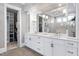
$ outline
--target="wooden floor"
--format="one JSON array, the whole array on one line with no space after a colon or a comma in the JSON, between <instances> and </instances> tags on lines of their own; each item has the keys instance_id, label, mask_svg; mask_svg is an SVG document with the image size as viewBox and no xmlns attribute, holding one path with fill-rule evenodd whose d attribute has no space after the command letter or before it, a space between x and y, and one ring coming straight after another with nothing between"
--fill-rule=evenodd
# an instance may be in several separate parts
<instances>
[{"instance_id":1,"label":"wooden floor","mask_svg":"<svg viewBox=\"0 0 79 59\"><path fill-rule=\"evenodd\" d=\"M38 53L26 47L21 47L23 48L16 48L8 51L2 54L0 54L0 56L43 56L39 54Z\"/></svg>"},{"instance_id":2,"label":"wooden floor","mask_svg":"<svg viewBox=\"0 0 79 59\"><path fill-rule=\"evenodd\" d=\"M17 48L17 42L10 42L8 43L7 44L7 49L10 50L14 48Z\"/></svg>"}]
</instances>

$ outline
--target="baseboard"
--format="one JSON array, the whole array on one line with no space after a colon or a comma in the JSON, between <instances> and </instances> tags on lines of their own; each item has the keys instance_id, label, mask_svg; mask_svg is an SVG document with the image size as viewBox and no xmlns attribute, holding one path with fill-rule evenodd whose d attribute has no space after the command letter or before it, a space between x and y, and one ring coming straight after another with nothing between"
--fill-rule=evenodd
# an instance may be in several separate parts
<instances>
[{"instance_id":1,"label":"baseboard","mask_svg":"<svg viewBox=\"0 0 79 59\"><path fill-rule=\"evenodd\" d=\"M6 52L6 49L4 48L0 48L0 54Z\"/></svg>"}]
</instances>

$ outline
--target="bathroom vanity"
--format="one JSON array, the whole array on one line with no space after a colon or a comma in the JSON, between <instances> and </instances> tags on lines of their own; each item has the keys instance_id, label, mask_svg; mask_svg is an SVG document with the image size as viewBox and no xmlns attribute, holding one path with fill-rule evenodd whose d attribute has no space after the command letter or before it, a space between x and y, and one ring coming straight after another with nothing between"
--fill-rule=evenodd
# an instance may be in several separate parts
<instances>
[{"instance_id":1,"label":"bathroom vanity","mask_svg":"<svg viewBox=\"0 0 79 59\"><path fill-rule=\"evenodd\" d=\"M79 37L78 32L79 32L78 29L79 29L78 26L79 26L78 24L78 20L79 18L77 17L79 13L76 9L76 4L74 4L70 3L70 4L65 5L57 9L47 12L47 15L46 13L44 14L38 14L38 18L36 23L37 25L36 29L38 30L33 33L30 32L30 33L25 34L25 44L24 42L25 46L26 46L41 54L45 56L78 56L79 54L79 42L78 35Z\"/></svg>"},{"instance_id":2,"label":"bathroom vanity","mask_svg":"<svg viewBox=\"0 0 79 59\"><path fill-rule=\"evenodd\" d=\"M54 34L50 35L51 34L46 34L40 33L42 34L27 34L25 37L25 46L26 46L41 54L47 56L78 56L79 54L79 46L78 48L79 42L77 40L77 38L67 37L63 37L65 38L56 36Z\"/></svg>"}]
</instances>

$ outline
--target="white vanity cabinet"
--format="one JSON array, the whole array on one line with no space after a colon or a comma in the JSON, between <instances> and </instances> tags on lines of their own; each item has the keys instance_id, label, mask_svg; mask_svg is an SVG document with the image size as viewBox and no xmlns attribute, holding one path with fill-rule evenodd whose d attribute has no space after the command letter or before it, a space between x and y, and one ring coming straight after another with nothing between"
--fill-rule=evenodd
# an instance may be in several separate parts
<instances>
[{"instance_id":1,"label":"white vanity cabinet","mask_svg":"<svg viewBox=\"0 0 79 59\"><path fill-rule=\"evenodd\" d=\"M79 46L78 48L79 44L79 43L78 43L74 41L64 40L65 39L51 38L46 37L35 35L27 35L25 38L25 46L29 47L30 48L43 55L48 56L75 56L79 55Z\"/></svg>"},{"instance_id":2,"label":"white vanity cabinet","mask_svg":"<svg viewBox=\"0 0 79 59\"><path fill-rule=\"evenodd\" d=\"M32 46L34 50L38 52L43 55L44 55L44 48L43 50L44 46L43 44L44 44L43 38L38 36L32 36L32 42L33 46Z\"/></svg>"},{"instance_id":3,"label":"white vanity cabinet","mask_svg":"<svg viewBox=\"0 0 79 59\"><path fill-rule=\"evenodd\" d=\"M29 35L25 37L25 46L29 47L30 48L43 55L50 56L54 55L53 54L53 48L52 39L47 38L39 36Z\"/></svg>"},{"instance_id":4,"label":"white vanity cabinet","mask_svg":"<svg viewBox=\"0 0 79 59\"><path fill-rule=\"evenodd\" d=\"M26 35L25 38L25 46L29 47L30 49L32 47L31 40L30 36L28 35Z\"/></svg>"},{"instance_id":5,"label":"white vanity cabinet","mask_svg":"<svg viewBox=\"0 0 79 59\"><path fill-rule=\"evenodd\" d=\"M63 40L59 40L55 39L54 41L53 39L53 56L64 56L65 54L65 50L64 41Z\"/></svg>"},{"instance_id":6,"label":"white vanity cabinet","mask_svg":"<svg viewBox=\"0 0 79 59\"><path fill-rule=\"evenodd\" d=\"M43 49L44 47L44 55L47 56L53 56L53 44L52 39L48 38L43 38L44 40L44 44L43 42L44 46Z\"/></svg>"},{"instance_id":7,"label":"white vanity cabinet","mask_svg":"<svg viewBox=\"0 0 79 59\"><path fill-rule=\"evenodd\" d=\"M44 45L43 47L44 42L43 44L43 39L41 37L32 35L28 35L27 37L26 35L25 42L25 46L29 47L30 48L43 55L44 53L44 48L43 50Z\"/></svg>"},{"instance_id":8,"label":"white vanity cabinet","mask_svg":"<svg viewBox=\"0 0 79 59\"><path fill-rule=\"evenodd\" d=\"M79 42L78 44L78 57L79 55Z\"/></svg>"},{"instance_id":9,"label":"white vanity cabinet","mask_svg":"<svg viewBox=\"0 0 79 59\"><path fill-rule=\"evenodd\" d=\"M68 56L77 56L78 54L77 50L78 52L77 43L78 42L70 41L65 41L65 47L66 45L65 51L65 55Z\"/></svg>"}]
</instances>

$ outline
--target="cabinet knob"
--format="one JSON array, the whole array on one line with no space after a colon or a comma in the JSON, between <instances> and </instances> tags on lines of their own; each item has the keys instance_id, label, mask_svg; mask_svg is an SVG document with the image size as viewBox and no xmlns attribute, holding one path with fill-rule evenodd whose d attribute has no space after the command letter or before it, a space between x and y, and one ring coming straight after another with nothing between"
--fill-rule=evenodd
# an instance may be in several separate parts
<instances>
[{"instance_id":1,"label":"cabinet knob","mask_svg":"<svg viewBox=\"0 0 79 59\"><path fill-rule=\"evenodd\" d=\"M73 54L73 52L69 51L68 52L68 53Z\"/></svg>"},{"instance_id":2,"label":"cabinet knob","mask_svg":"<svg viewBox=\"0 0 79 59\"><path fill-rule=\"evenodd\" d=\"M72 43L67 43L70 45L75 45Z\"/></svg>"},{"instance_id":3,"label":"cabinet knob","mask_svg":"<svg viewBox=\"0 0 79 59\"><path fill-rule=\"evenodd\" d=\"M53 47L53 44L51 44L51 47Z\"/></svg>"},{"instance_id":4,"label":"cabinet knob","mask_svg":"<svg viewBox=\"0 0 79 59\"><path fill-rule=\"evenodd\" d=\"M40 42L36 42L39 44L40 44Z\"/></svg>"},{"instance_id":5,"label":"cabinet knob","mask_svg":"<svg viewBox=\"0 0 79 59\"><path fill-rule=\"evenodd\" d=\"M41 38L39 37L38 37L39 39Z\"/></svg>"},{"instance_id":6,"label":"cabinet knob","mask_svg":"<svg viewBox=\"0 0 79 59\"><path fill-rule=\"evenodd\" d=\"M28 39L31 40L31 38Z\"/></svg>"}]
</instances>

